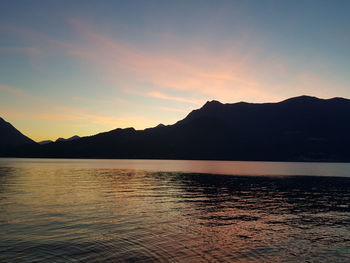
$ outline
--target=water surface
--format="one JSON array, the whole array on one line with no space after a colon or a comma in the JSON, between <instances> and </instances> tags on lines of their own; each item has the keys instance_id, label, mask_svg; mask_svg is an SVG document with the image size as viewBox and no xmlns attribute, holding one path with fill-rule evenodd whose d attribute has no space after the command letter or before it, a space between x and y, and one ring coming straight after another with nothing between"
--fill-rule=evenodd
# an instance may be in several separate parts
<instances>
[{"instance_id":1,"label":"water surface","mask_svg":"<svg viewBox=\"0 0 350 263\"><path fill-rule=\"evenodd\" d=\"M349 164L331 164L240 162L128 160L0 159L0 262L350 262L350 191Z\"/></svg>"}]
</instances>

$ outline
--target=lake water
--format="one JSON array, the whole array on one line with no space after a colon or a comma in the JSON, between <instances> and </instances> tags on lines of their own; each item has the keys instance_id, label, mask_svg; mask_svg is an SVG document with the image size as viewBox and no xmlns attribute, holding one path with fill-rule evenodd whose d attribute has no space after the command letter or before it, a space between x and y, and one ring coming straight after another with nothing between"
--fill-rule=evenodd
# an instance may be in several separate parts
<instances>
[{"instance_id":1,"label":"lake water","mask_svg":"<svg viewBox=\"0 0 350 263\"><path fill-rule=\"evenodd\" d=\"M76 160L54 159L0 159L0 262L202 262L350 262L350 164L321 163L243 162L132 160Z\"/></svg>"}]
</instances>

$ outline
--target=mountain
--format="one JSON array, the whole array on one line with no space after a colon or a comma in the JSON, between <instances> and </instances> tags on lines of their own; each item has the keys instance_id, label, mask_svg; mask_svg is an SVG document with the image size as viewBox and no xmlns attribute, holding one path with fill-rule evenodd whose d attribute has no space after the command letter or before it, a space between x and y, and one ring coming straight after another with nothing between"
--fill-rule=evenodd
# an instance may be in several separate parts
<instances>
[{"instance_id":1,"label":"mountain","mask_svg":"<svg viewBox=\"0 0 350 263\"><path fill-rule=\"evenodd\" d=\"M58 142L45 145L34 145L20 148L11 154L15 156L32 157L100 158L148 158L171 159L261 160L282 161L350 161L350 100L342 98L323 99L307 96L301 96L274 103L263 103L259 104L242 102L230 104L223 104L217 101L209 101L202 108L192 111L187 117L172 125L161 125L143 130L136 130L132 128L122 129L117 129L92 136L64 142Z\"/></svg>"},{"instance_id":2,"label":"mountain","mask_svg":"<svg viewBox=\"0 0 350 263\"><path fill-rule=\"evenodd\" d=\"M75 140L80 138L79 136L75 135L71 137L66 139L65 138L61 138L61 137L56 140L55 142L62 142ZM53 143L53 141L51 140L46 140L38 142L38 144L43 145L51 143Z\"/></svg>"},{"instance_id":3,"label":"mountain","mask_svg":"<svg viewBox=\"0 0 350 263\"><path fill-rule=\"evenodd\" d=\"M4 120L4 119L0 118L0 154L2 154L9 149L27 144L32 145L36 144L34 141L24 135L15 128L9 123Z\"/></svg>"},{"instance_id":4,"label":"mountain","mask_svg":"<svg viewBox=\"0 0 350 263\"><path fill-rule=\"evenodd\" d=\"M46 140L38 142L38 144L43 145L51 143L53 143L53 141L51 140Z\"/></svg>"},{"instance_id":5,"label":"mountain","mask_svg":"<svg viewBox=\"0 0 350 263\"><path fill-rule=\"evenodd\" d=\"M79 136L75 135L71 137L66 139L65 138L61 138L61 137L56 140L55 142L63 142L75 140L81 138Z\"/></svg>"}]
</instances>

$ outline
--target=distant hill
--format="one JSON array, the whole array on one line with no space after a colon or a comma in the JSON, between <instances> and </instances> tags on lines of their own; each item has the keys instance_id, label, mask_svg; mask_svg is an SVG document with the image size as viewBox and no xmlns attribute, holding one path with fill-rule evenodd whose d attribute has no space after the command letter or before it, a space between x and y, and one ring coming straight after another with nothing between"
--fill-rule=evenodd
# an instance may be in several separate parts
<instances>
[{"instance_id":1,"label":"distant hill","mask_svg":"<svg viewBox=\"0 0 350 263\"><path fill-rule=\"evenodd\" d=\"M38 144L43 145L50 143L54 143L53 142L52 140L45 140L38 142Z\"/></svg>"},{"instance_id":2,"label":"distant hill","mask_svg":"<svg viewBox=\"0 0 350 263\"><path fill-rule=\"evenodd\" d=\"M66 139L65 138L61 138L61 137L56 140L55 142L63 142L75 140L80 138L79 136L75 135L71 137ZM51 140L46 140L38 142L38 144L43 145L51 143L53 143L53 141Z\"/></svg>"},{"instance_id":3,"label":"distant hill","mask_svg":"<svg viewBox=\"0 0 350 263\"><path fill-rule=\"evenodd\" d=\"M342 98L324 99L306 96L301 96L274 103L263 103L259 104L242 102L230 104L223 104L217 101L207 102L202 108L192 111L187 117L172 125L161 125L143 130L136 130L132 128L118 129L88 137L84 137L71 141L59 142L43 145L34 145L20 148L11 154L15 156L32 157L100 158L148 158L173 159L257 160L288 161L350 161L350 100Z\"/></svg>"},{"instance_id":4,"label":"distant hill","mask_svg":"<svg viewBox=\"0 0 350 263\"><path fill-rule=\"evenodd\" d=\"M10 149L14 147L16 147L29 144L30 145L35 145L36 143L32 140L24 135L15 128L9 123L4 120L4 119L0 118L0 154L2 154Z\"/></svg>"},{"instance_id":5,"label":"distant hill","mask_svg":"<svg viewBox=\"0 0 350 263\"><path fill-rule=\"evenodd\" d=\"M75 140L81 138L79 136L75 135L71 137L66 139L64 138L59 138L54 142L63 142Z\"/></svg>"}]
</instances>

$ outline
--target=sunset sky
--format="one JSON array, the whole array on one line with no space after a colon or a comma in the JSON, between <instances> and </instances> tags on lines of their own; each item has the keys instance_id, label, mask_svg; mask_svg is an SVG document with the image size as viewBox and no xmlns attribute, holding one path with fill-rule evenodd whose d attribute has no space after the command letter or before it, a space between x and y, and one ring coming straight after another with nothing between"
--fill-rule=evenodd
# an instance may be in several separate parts
<instances>
[{"instance_id":1,"label":"sunset sky","mask_svg":"<svg viewBox=\"0 0 350 263\"><path fill-rule=\"evenodd\" d=\"M201 107L206 101L215 99L225 103L242 101L253 102L273 102L304 94L323 98L338 97L350 97L350 1L247 0L243 1L186 0L182 1L91 1L87 0L63 1L21 1L9 0L1 2L0 15L0 115L26 135L37 141L75 135L84 136L121 127L134 127L138 129L155 126L160 123L171 124L185 117L191 110Z\"/></svg>"}]
</instances>

